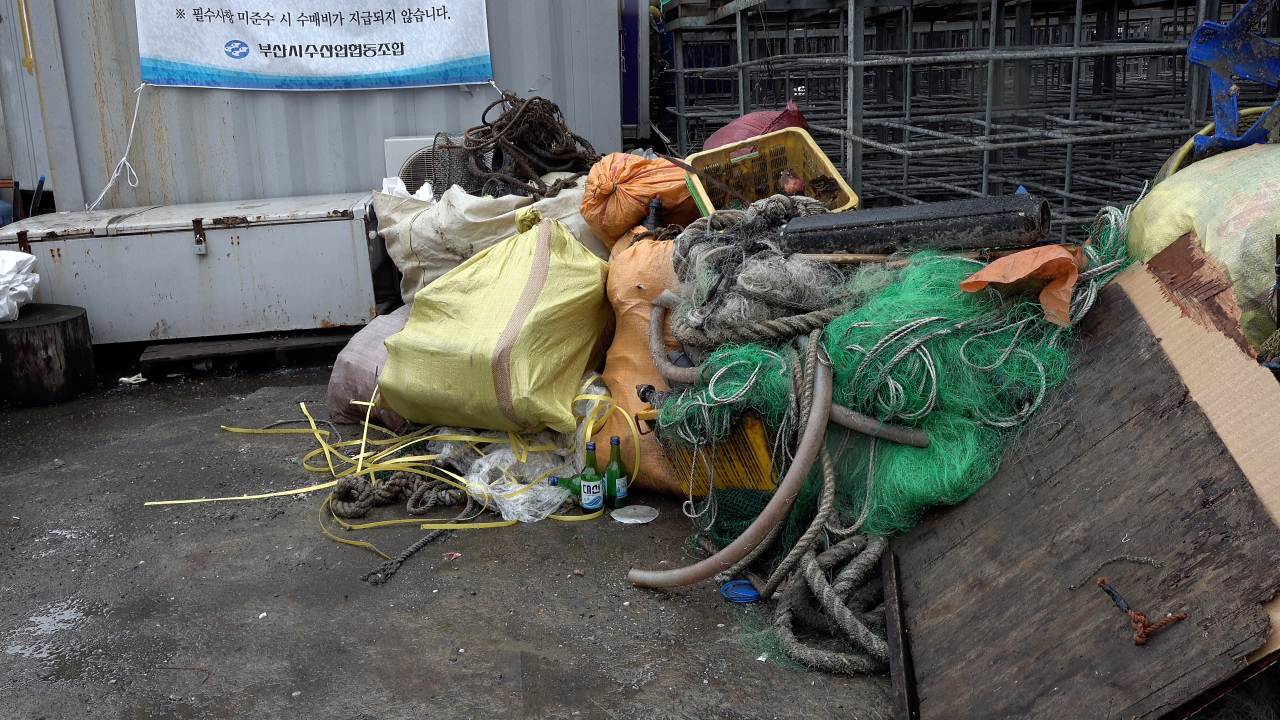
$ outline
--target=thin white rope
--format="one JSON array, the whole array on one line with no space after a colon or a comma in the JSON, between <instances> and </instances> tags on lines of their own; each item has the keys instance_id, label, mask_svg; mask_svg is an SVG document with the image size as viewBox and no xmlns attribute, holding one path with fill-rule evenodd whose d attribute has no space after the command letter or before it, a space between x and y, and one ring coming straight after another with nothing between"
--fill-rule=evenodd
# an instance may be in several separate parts
<instances>
[{"instance_id":1,"label":"thin white rope","mask_svg":"<svg viewBox=\"0 0 1280 720\"><path fill-rule=\"evenodd\" d=\"M143 89L149 84L143 81L134 92L136 98L126 147L122 157L115 166L108 181L92 204L86 205L85 210L96 210L105 196L114 185L122 173L126 173L126 181L130 188L138 187L139 179L134 168L128 160L133 140Z\"/></svg>"}]
</instances>

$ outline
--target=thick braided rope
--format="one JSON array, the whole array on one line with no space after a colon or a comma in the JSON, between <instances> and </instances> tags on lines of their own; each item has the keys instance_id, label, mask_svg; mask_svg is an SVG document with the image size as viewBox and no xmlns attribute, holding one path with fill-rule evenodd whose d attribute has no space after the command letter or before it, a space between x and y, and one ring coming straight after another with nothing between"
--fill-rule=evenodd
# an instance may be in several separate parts
<instances>
[{"instance_id":1,"label":"thick braided rope","mask_svg":"<svg viewBox=\"0 0 1280 720\"><path fill-rule=\"evenodd\" d=\"M823 484L817 513L813 521L788 554L770 576L765 588L760 590L762 597L770 597L780 584L791 572L804 554L811 549L833 511L835 496L835 477L834 464L826 447L824 439L820 457L822 465Z\"/></svg>"},{"instance_id":2,"label":"thick braided rope","mask_svg":"<svg viewBox=\"0 0 1280 720\"><path fill-rule=\"evenodd\" d=\"M887 642L868 629L844 603L826 579L825 575L817 565L815 555L812 549L801 559L801 569L810 589L819 600L825 613L832 618L845 634L872 657L886 664L888 660L888 651ZM871 565L878 561L885 546L882 544L871 546L849 565L862 571L864 575Z\"/></svg>"},{"instance_id":3,"label":"thick braided rope","mask_svg":"<svg viewBox=\"0 0 1280 720\"><path fill-rule=\"evenodd\" d=\"M842 305L806 313L752 323L736 327L699 329L691 327L677 314L673 315L670 326L672 333L681 343L698 347L712 347L731 342L750 342L786 338L802 335L824 327L846 310Z\"/></svg>"},{"instance_id":4,"label":"thick braided rope","mask_svg":"<svg viewBox=\"0 0 1280 720\"><path fill-rule=\"evenodd\" d=\"M870 656L827 651L805 645L796 638L792 625L797 615L797 608L807 602L806 595L809 588L808 583L798 576L785 590L778 606L774 622L774 633L789 658L806 666L830 672L854 675L883 672L884 662ZM850 537L816 558L818 568L824 570L835 564L828 559L834 555L847 553L848 549L855 545ZM873 550L867 547L862 554L869 554Z\"/></svg>"},{"instance_id":5,"label":"thick braided rope","mask_svg":"<svg viewBox=\"0 0 1280 720\"><path fill-rule=\"evenodd\" d=\"M866 578L870 570L870 565L860 565L855 562L849 564L837 574L831 585L837 596L843 601L847 600L853 588ZM887 547L887 543L884 537L876 536L869 540L868 547L874 550L875 559L877 562Z\"/></svg>"},{"instance_id":6,"label":"thick braided rope","mask_svg":"<svg viewBox=\"0 0 1280 720\"><path fill-rule=\"evenodd\" d=\"M398 500L411 492L410 488L417 482L416 475L404 472L396 472L387 480L374 484L365 477L346 476L340 479L333 490L332 510L337 517L352 518L365 516L373 507L389 504Z\"/></svg>"},{"instance_id":7,"label":"thick braided rope","mask_svg":"<svg viewBox=\"0 0 1280 720\"><path fill-rule=\"evenodd\" d=\"M428 544L440 537L447 531L443 529L438 529L431 532L408 547L394 558L383 563L376 569L363 575L360 579L374 585L383 584L390 580L407 560ZM468 493L466 505L456 518L448 520L446 524L454 524L471 513L475 502Z\"/></svg>"}]
</instances>

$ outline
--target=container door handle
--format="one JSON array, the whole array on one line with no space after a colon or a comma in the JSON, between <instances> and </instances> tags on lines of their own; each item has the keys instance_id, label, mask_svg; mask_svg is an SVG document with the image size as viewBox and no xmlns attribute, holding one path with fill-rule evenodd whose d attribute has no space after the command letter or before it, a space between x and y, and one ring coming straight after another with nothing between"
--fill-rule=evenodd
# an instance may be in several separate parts
<instances>
[{"instance_id":1,"label":"container door handle","mask_svg":"<svg viewBox=\"0 0 1280 720\"><path fill-rule=\"evenodd\" d=\"M195 248L196 255L207 255L206 235L202 223L202 219L197 218L192 220Z\"/></svg>"}]
</instances>

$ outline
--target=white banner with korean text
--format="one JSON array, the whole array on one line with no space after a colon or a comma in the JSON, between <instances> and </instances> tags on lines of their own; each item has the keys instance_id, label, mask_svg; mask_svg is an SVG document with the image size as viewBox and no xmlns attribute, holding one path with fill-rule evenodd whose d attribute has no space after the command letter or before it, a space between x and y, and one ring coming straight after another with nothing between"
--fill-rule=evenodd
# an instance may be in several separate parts
<instances>
[{"instance_id":1,"label":"white banner with korean text","mask_svg":"<svg viewBox=\"0 0 1280 720\"><path fill-rule=\"evenodd\" d=\"M427 0L343 0L323 9L309 0L221 0L219 7L193 7L178 0L135 0L142 80L157 85L284 90L376 89L486 82L492 77L485 0L452 0L439 4L426 4Z\"/></svg>"}]
</instances>

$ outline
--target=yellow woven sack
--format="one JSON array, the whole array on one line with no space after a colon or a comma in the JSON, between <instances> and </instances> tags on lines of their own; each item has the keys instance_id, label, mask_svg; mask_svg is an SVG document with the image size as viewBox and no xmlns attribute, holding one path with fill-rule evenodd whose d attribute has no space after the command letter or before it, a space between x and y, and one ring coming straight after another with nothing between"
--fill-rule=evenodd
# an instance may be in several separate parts
<instances>
[{"instance_id":1,"label":"yellow woven sack","mask_svg":"<svg viewBox=\"0 0 1280 720\"><path fill-rule=\"evenodd\" d=\"M1255 145L1210 157L1183 168L1155 185L1133 210L1129 222L1129 254L1136 259L1146 262L1187 232L1192 232L1206 253L1222 264L1234 285L1237 302L1242 312L1241 325L1245 338L1256 348L1277 330L1269 309L1272 286L1275 282L1276 236L1280 231L1280 144Z\"/></svg>"},{"instance_id":2,"label":"yellow woven sack","mask_svg":"<svg viewBox=\"0 0 1280 720\"><path fill-rule=\"evenodd\" d=\"M521 433L545 428L568 433L577 427L571 408L581 377L612 314L605 292L608 265L582 246L559 221L544 218L538 211L528 207L517 215L518 234L477 254L418 292L404 330L387 338L388 361L378 381L384 403L412 422L488 429Z\"/></svg>"}]
</instances>

